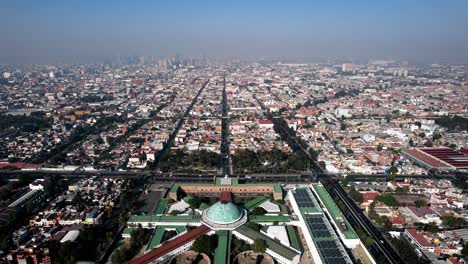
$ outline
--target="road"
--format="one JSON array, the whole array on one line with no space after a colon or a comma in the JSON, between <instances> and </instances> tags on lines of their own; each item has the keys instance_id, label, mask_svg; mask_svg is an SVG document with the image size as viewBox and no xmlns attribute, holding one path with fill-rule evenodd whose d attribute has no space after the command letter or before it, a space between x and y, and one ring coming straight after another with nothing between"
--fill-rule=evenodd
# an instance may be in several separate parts
<instances>
[{"instance_id":1,"label":"road","mask_svg":"<svg viewBox=\"0 0 468 264\"><path fill-rule=\"evenodd\" d=\"M385 257L388 263L395 264L404 263L400 257L387 240L382 234L371 222L364 214L360 208L356 205L339 183L335 181L331 181L333 186L331 194L337 196L344 203L348 210L348 214L346 216L352 220L358 227L369 235L375 242L370 249L371 254L377 259L381 253Z\"/></svg>"},{"instance_id":2,"label":"road","mask_svg":"<svg viewBox=\"0 0 468 264\"><path fill-rule=\"evenodd\" d=\"M230 150L229 127L229 123L230 121L228 113L228 106L226 88L226 77L224 77L223 82L224 88L223 86L222 103L222 130L221 143L221 147L220 151L221 155L220 168L221 166L221 175L225 176L232 174L231 163Z\"/></svg>"},{"instance_id":3,"label":"road","mask_svg":"<svg viewBox=\"0 0 468 264\"><path fill-rule=\"evenodd\" d=\"M200 95L208 84L210 80L210 78L209 77L201 87L194 98L189 106L186 110L184 114L179 121L170 136L167 142L164 146L160 153L155 161L156 164L155 169L157 172L159 169L159 164L160 162L168 152L173 144L174 140L176 137L180 129L189 115L194 106L197 102Z\"/></svg>"}]
</instances>

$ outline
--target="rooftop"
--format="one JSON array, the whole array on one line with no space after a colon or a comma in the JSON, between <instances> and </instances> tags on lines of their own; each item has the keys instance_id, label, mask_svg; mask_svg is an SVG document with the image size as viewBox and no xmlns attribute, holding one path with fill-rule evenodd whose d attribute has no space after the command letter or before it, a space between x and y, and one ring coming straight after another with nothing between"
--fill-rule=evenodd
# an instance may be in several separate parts
<instances>
[{"instance_id":1,"label":"rooftop","mask_svg":"<svg viewBox=\"0 0 468 264\"><path fill-rule=\"evenodd\" d=\"M216 232L216 233L218 237L218 244L214 254L214 264L224 264L229 263L229 256L231 239L231 235L229 231L225 230L220 230Z\"/></svg>"},{"instance_id":2,"label":"rooftop","mask_svg":"<svg viewBox=\"0 0 468 264\"><path fill-rule=\"evenodd\" d=\"M129 222L199 222L199 221L201 217L198 215L178 215L174 216L170 215L132 215L129 220Z\"/></svg>"},{"instance_id":3,"label":"rooftop","mask_svg":"<svg viewBox=\"0 0 468 264\"><path fill-rule=\"evenodd\" d=\"M243 214L243 212L235 205L231 202L224 203L222 202L218 202L213 205L207 210L207 216L209 220L215 223L220 224L227 224L235 222L241 218L242 218Z\"/></svg>"},{"instance_id":4,"label":"rooftop","mask_svg":"<svg viewBox=\"0 0 468 264\"><path fill-rule=\"evenodd\" d=\"M154 249L148 253L131 261L130 264L148 264L158 259L159 258L164 256L171 251L184 245L195 239L199 236L205 234L210 230L207 226L202 225L198 227L172 240L171 240L159 247Z\"/></svg>"},{"instance_id":5,"label":"rooftop","mask_svg":"<svg viewBox=\"0 0 468 264\"><path fill-rule=\"evenodd\" d=\"M313 186L319 197L327 209L336 225L341 229L340 230L344 235L348 239L358 239L358 237L349 223L344 216L341 211L336 204L325 188L320 184L314 184ZM347 228L341 228L341 224L342 222Z\"/></svg>"},{"instance_id":6,"label":"rooftop","mask_svg":"<svg viewBox=\"0 0 468 264\"><path fill-rule=\"evenodd\" d=\"M235 230L243 235L248 237L253 240L257 239L261 239L265 241L266 241L267 247L269 249L289 260L293 260L299 253L288 247L280 243L261 233L255 231L245 226L241 226Z\"/></svg>"}]
</instances>

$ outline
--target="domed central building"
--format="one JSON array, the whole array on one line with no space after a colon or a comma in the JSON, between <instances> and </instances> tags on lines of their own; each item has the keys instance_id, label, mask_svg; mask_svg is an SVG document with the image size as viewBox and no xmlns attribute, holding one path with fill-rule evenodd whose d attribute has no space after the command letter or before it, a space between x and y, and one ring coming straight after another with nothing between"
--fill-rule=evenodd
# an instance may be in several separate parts
<instances>
[{"instance_id":1,"label":"domed central building","mask_svg":"<svg viewBox=\"0 0 468 264\"><path fill-rule=\"evenodd\" d=\"M247 221L247 215L246 210L241 208L237 206L228 199L222 199L211 206L207 209L203 211L202 218L202 222L206 225L215 230L232 230L246 223Z\"/></svg>"}]
</instances>

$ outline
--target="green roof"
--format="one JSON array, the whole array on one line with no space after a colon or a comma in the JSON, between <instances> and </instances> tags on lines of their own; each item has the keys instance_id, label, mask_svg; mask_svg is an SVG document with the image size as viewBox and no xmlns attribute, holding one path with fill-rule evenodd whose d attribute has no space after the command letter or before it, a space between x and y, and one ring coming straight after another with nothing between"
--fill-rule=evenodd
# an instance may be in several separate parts
<instances>
[{"instance_id":1,"label":"green roof","mask_svg":"<svg viewBox=\"0 0 468 264\"><path fill-rule=\"evenodd\" d=\"M232 223L238 220L242 217L243 213L239 207L230 202L228 203L217 202L208 209L206 214L209 220L213 222L221 224L225 224Z\"/></svg>"},{"instance_id":2,"label":"green roof","mask_svg":"<svg viewBox=\"0 0 468 264\"><path fill-rule=\"evenodd\" d=\"M123 234L131 234L131 232L138 229L138 228L127 227L126 229L125 227L122 233Z\"/></svg>"},{"instance_id":3,"label":"green roof","mask_svg":"<svg viewBox=\"0 0 468 264\"><path fill-rule=\"evenodd\" d=\"M154 212L154 214L164 214L165 211L168 204L169 199L164 198L160 200L157 207Z\"/></svg>"},{"instance_id":4,"label":"green roof","mask_svg":"<svg viewBox=\"0 0 468 264\"><path fill-rule=\"evenodd\" d=\"M129 222L199 222L201 217L198 215L178 215L174 216L170 215L132 215L128 221Z\"/></svg>"},{"instance_id":5,"label":"green roof","mask_svg":"<svg viewBox=\"0 0 468 264\"><path fill-rule=\"evenodd\" d=\"M299 240L293 226L289 225L287 225L286 228L288 234L289 242L290 240L290 245L295 249L299 251L303 251L301 249L301 244L300 246Z\"/></svg>"},{"instance_id":6,"label":"green roof","mask_svg":"<svg viewBox=\"0 0 468 264\"><path fill-rule=\"evenodd\" d=\"M293 260L295 256L300 254L292 249L280 243L261 233L255 231L251 229L244 225L236 229L235 231L237 231L243 235L253 240L258 239L264 240L267 244L267 248L275 252L280 255L289 260Z\"/></svg>"},{"instance_id":7,"label":"green roof","mask_svg":"<svg viewBox=\"0 0 468 264\"><path fill-rule=\"evenodd\" d=\"M336 225L340 228L342 223L346 225L346 230L344 230L341 227L340 230L344 235L348 239L358 239L358 237L349 223L346 219L343 214L325 188L320 184L314 184L313 187L317 193L319 195L320 199L327 209Z\"/></svg>"},{"instance_id":8,"label":"green roof","mask_svg":"<svg viewBox=\"0 0 468 264\"><path fill-rule=\"evenodd\" d=\"M155 228L151 237L150 241L147 246L146 250L152 249L161 244L162 239L165 231L165 228L162 226L157 226L159 227Z\"/></svg>"},{"instance_id":9,"label":"green roof","mask_svg":"<svg viewBox=\"0 0 468 264\"><path fill-rule=\"evenodd\" d=\"M244 204L243 207L248 210L250 210L256 207L267 200L268 200L268 198L262 195L260 195Z\"/></svg>"},{"instance_id":10,"label":"green roof","mask_svg":"<svg viewBox=\"0 0 468 264\"><path fill-rule=\"evenodd\" d=\"M229 256L230 250L230 245L231 235L229 231L225 230L221 230L216 232L216 233L218 237L218 244L214 254L214 264L229 264L230 260Z\"/></svg>"},{"instance_id":11,"label":"green roof","mask_svg":"<svg viewBox=\"0 0 468 264\"><path fill-rule=\"evenodd\" d=\"M291 220L289 215L251 215L249 218L249 220L256 223L263 222L290 222Z\"/></svg>"}]
</instances>

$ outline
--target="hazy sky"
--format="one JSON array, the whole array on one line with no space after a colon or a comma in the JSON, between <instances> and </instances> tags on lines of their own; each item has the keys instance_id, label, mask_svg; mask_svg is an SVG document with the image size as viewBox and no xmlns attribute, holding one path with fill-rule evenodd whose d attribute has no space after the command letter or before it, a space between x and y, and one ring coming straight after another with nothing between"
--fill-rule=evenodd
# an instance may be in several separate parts
<instances>
[{"instance_id":1,"label":"hazy sky","mask_svg":"<svg viewBox=\"0 0 468 264\"><path fill-rule=\"evenodd\" d=\"M224 57L237 56L241 57L298 58L312 59L321 58L391 58L430 62L468 62L468 0L397 0L291 1L254 0L208 1L199 0L181 1L172 0L150 1L100 1L66 0L57 1L37 0L26 1L15 0L0 2L0 64L6 62L46 62L61 59L67 60L97 58L116 55L150 55L163 56L177 53L185 55L197 55L201 53L214 57Z\"/></svg>"}]
</instances>

